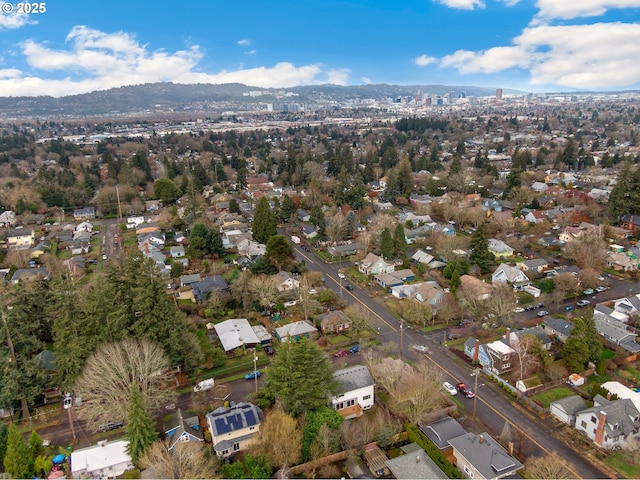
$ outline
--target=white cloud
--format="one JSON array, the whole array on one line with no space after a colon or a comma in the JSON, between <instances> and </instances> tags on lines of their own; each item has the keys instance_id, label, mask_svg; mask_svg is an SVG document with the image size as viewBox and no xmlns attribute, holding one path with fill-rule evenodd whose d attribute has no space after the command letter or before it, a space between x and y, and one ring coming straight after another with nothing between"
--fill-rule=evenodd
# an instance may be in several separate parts
<instances>
[{"instance_id":1,"label":"white cloud","mask_svg":"<svg viewBox=\"0 0 640 480\"><path fill-rule=\"evenodd\" d=\"M368 85L373 83L371 79L367 77L361 77L360 79L363 83Z\"/></svg>"},{"instance_id":2,"label":"white cloud","mask_svg":"<svg viewBox=\"0 0 640 480\"><path fill-rule=\"evenodd\" d=\"M429 65L429 64L437 62L437 59L424 54L414 59L413 60L414 64L418 66L423 67Z\"/></svg>"},{"instance_id":3,"label":"white cloud","mask_svg":"<svg viewBox=\"0 0 640 480\"><path fill-rule=\"evenodd\" d=\"M242 46L249 46L251 43L251 41L247 39L242 39L237 42L237 45Z\"/></svg>"},{"instance_id":4,"label":"white cloud","mask_svg":"<svg viewBox=\"0 0 640 480\"><path fill-rule=\"evenodd\" d=\"M332 69L327 72L327 81L329 84L340 85L346 85L348 81L350 70L345 68L341 69Z\"/></svg>"},{"instance_id":5,"label":"white cloud","mask_svg":"<svg viewBox=\"0 0 640 480\"><path fill-rule=\"evenodd\" d=\"M520 0L499 0L507 6L510 7L514 6L518 4Z\"/></svg>"},{"instance_id":6,"label":"white cloud","mask_svg":"<svg viewBox=\"0 0 640 480\"><path fill-rule=\"evenodd\" d=\"M198 72L198 65L205 55L197 45L179 51L151 50L137 42L135 37L124 32L106 33L83 26L77 26L66 36L67 48L59 49L29 39L20 45L21 51L32 70L30 75L15 69L0 70L0 91L3 96L19 96L46 95L59 96L82 93L127 85L167 81L178 83L223 83L238 82L260 87L287 87L305 84L333 83L345 84L348 79L349 69L325 69L322 64L297 65L287 62L281 62L274 65L233 71L225 70L215 73ZM65 78L51 79L47 73L64 74Z\"/></svg>"},{"instance_id":7,"label":"white cloud","mask_svg":"<svg viewBox=\"0 0 640 480\"><path fill-rule=\"evenodd\" d=\"M435 0L440 3L450 8L468 10L472 10L476 8L484 8L485 4L483 0Z\"/></svg>"},{"instance_id":8,"label":"white cloud","mask_svg":"<svg viewBox=\"0 0 640 480\"><path fill-rule=\"evenodd\" d=\"M493 73L513 68L529 69L532 84L541 85L551 84L574 88L600 88L630 86L640 82L640 64L636 61L640 56L640 24L610 23L598 23L590 25L556 26L542 25L525 29L522 34L513 40L514 45L507 47L497 47L478 52L461 50L441 59L441 66L457 68L462 74L477 73Z\"/></svg>"},{"instance_id":9,"label":"white cloud","mask_svg":"<svg viewBox=\"0 0 640 480\"><path fill-rule=\"evenodd\" d=\"M640 0L537 0L536 6L539 8L538 19L550 19L554 18L567 19L582 17L601 16L609 9L620 8L640 8Z\"/></svg>"},{"instance_id":10,"label":"white cloud","mask_svg":"<svg viewBox=\"0 0 640 480\"><path fill-rule=\"evenodd\" d=\"M257 50L253 49L252 50L246 51L245 54L248 55L252 56L256 54L257 52Z\"/></svg>"},{"instance_id":11,"label":"white cloud","mask_svg":"<svg viewBox=\"0 0 640 480\"><path fill-rule=\"evenodd\" d=\"M1 8L5 5L4 4L9 2L0 1L0 30L9 29L16 29L28 24L33 24L37 23L37 22L24 13L20 13L16 12L14 6L14 10L10 13L3 13L5 8ZM14 4L9 3L10 6Z\"/></svg>"}]
</instances>

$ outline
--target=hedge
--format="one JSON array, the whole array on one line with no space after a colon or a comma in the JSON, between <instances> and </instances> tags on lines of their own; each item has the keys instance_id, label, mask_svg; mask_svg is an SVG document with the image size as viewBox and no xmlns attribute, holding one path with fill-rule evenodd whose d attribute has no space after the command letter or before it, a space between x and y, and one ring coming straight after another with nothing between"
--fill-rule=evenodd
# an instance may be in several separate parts
<instances>
[{"instance_id":1,"label":"hedge","mask_svg":"<svg viewBox=\"0 0 640 480\"><path fill-rule=\"evenodd\" d=\"M458 471L454 465L449 462L440 450L427 436L422 433L418 427L407 423L405 427L410 441L417 443L443 472L448 478L455 479L461 479L466 478Z\"/></svg>"}]
</instances>

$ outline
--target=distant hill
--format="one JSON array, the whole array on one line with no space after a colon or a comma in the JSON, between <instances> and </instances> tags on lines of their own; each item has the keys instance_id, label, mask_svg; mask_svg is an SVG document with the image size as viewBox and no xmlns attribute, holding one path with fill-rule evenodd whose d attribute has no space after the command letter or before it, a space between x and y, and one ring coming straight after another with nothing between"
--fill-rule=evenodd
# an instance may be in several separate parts
<instances>
[{"instance_id":1,"label":"distant hill","mask_svg":"<svg viewBox=\"0 0 640 480\"><path fill-rule=\"evenodd\" d=\"M359 99L376 99L414 96L420 90L426 95L443 95L450 93L456 97L463 93L467 96L490 96L495 94L495 89L467 86L423 85L404 86L383 84L351 86L323 85L273 89L253 87L237 83L225 84L192 84L155 83L115 88L107 90L57 98L47 96L35 97L0 97L0 117L72 116L81 116L174 111L227 111L236 109L243 110L250 109L252 104L261 103L294 102L305 103L311 106L324 103L328 100L343 102ZM249 92L262 92L261 96L248 96ZM284 92L294 95L282 97Z\"/></svg>"}]
</instances>

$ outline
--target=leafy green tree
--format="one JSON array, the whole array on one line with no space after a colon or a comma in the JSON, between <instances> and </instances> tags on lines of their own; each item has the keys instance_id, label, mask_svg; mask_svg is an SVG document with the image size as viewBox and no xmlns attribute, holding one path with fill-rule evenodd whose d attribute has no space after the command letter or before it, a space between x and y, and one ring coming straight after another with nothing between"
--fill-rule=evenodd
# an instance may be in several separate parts
<instances>
[{"instance_id":1,"label":"leafy green tree","mask_svg":"<svg viewBox=\"0 0 640 480\"><path fill-rule=\"evenodd\" d=\"M137 384L133 383L130 386L130 390L128 410L128 422L126 428L126 437L128 441L127 451L131 456L134 463L137 463L142 454L157 440L157 434L154 429L154 424L142 395Z\"/></svg>"},{"instance_id":2,"label":"leafy green tree","mask_svg":"<svg viewBox=\"0 0 640 480\"><path fill-rule=\"evenodd\" d=\"M565 342L562 353L563 358L565 365L569 371L574 372L581 373L584 369L589 357L589 347L584 339L578 336L570 335Z\"/></svg>"},{"instance_id":3,"label":"leafy green tree","mask_svg":"<svg viewBox=\"0 0 640 480\"><path fill-rule=\"evenodd\" d=\"M486 222L482 222L478 227L472 236L470 244L471 253L469 257L470 263L478 266L483 273L489 272L494 263L495 259L493 254L489 251L488 246L489 242L488 235L488 227Z\"/></svg>"},{"instance_id":4,"label":"leafy green tree","mask_svg":"<svg viewBox=\"0 0 640 480\"><path fill-rule=\"evenodd\" d=\"M288 222L295 214L297 210L296 204L293 198L286 194L282 200L280 208L280 215L283 221Z\"/></svg>"},{"instance_id":5,"label":"leafy green tree","mask_svg":"<svg viewBox=\"0 0 640 480\"><path fill-rule=\"evenodd\" d=\"M180 196L181 192L179 188L171 179L167 178L159 178L154 182L153 187L153 193L154 197L161 200L165 205L169 205L175 203Z\"/></svg>"},{"instance_id":6,"label":"leafy green tree","mask_svg":"<svg viewBox=\"0 0 640 480\"><path fill-rule=\"evenodd\" d=\"M46 306L51 292L47 280L35 279L26 282L11 290L11 309L1 311L3 324L0 324L0 357L11 361L0 362L0 383L3 387L0 391L0 399L5 405L20 401L24 419L29 417L29 406L47 385L47 375L36 356L44 350L45 342L51 341L51 328Z\"/></svg>"},{"instance_id":7,"label":"leafy green tree","mask_svg":"<svg viewBox=\"0 0 640 480\"><path fill-rule=\"evenodd\" d=\"M249 453L242 461L237 461L229 463L223 463L221 467L223 478L236 479L250 479L271 478L273 472L268 466L267 458L255 457Z\"/></svg>"},{"instance_id":8,"label":"leafy green tree","mask_svg":"<svg viewBox=\"0 0 640 480\"><path fill-rule=\"evenodd\" d=\"M393 241L394 249L394 254L398 257L403 259L406 255L407 249L407 245L404 228L400 222L396 227L394 231Z\"/></svg>"},{"instance_id":9,"label":"leafy green tree","mask_svg":"<svg viewBox=\"0 0 640 480\"><path fill-rule=\"evenodd\" d=\"M299 342L288 342L282 345L268 370L266 372L264 389L275 398L279 399L285 412L297 417L306 412L317 410L325 406L328 398L337 391L338 385L333 375L333 371L330 363L320 348L306 338L302 338Z\"/></svg>"},{"instance_id":10,"label":"leafy green tree","mask_svg":"<svg viewBox=\"0 0 640 480\"><path fill-rule=\"evenodd\" d=\"M277 234L277 220L269 205L268 199L263 196L258 202L255 209L252 225L253 236L254 240L265 245L271 237Z\"/></svg>"},{"instance_id":11,"label":"leafy green tree","mask_svg":"<svg viewBox=\"0 0 640 480\"><path fill-rule=\"evenodd\" d=\"M387 260L393 258L394 250L394 244L392 236L389 228L385 228L381 233L380 248L382 257Z\"/></svg>"},{"instance_id":12,"label":"leafy green tree","mask_svg":"<svg viewBox=\"0 0 640 480\"><path fill-rule=\"evenodd\" d=\"M317 231L317 235L319 240L326 240L326 219L323 211L320 206L315 206L312 210L310 216L310 220L312 224L316 227Z\"/></svg>"},{"instance_id":13,"label":"leafy green tree","mask_svg":"<svg viewBox=\"0 0 640 480\"><path fill-rule=\"evenodd\" d=\"M574 327L572 330L571 334L582 339L587 345L589 354L587 360L593 362L597 362L600 358L602 351L602 344L600 340L600 336L596 328L594 319L593 310L588 309L585 314L581 317L574 319Z\"/></svg>"},{"instance_id":14,"label":"leafy green tree","mask_svg":"<svg viewBox=\"0 0 640 480\"><path fill-rule=\"evenodd\" d=\"M0 463L4 464L3 463L7 450L7 444L8 430L6 425L4 422L0 422Z\"/></svg>"},{"instance_id":15,"label":"leafy green tree","mask_svg":"<svg viewBox=\"0 0 640 480\"><path fill-rule=\"evenodd\" d=\"M34 459L39 456L43 453L43 443L42 438L35 430L31 432L28 443L31 456Z\"/></svg>"},{"instance_id":16,"label":"leafy green tree","mask_svg":"<svg viewBox=\"0 0 640 480\"><path fill-rule=\"evenodd\" d=\"M11 424L8 428L6 453L3 462L5 470L12 478L30 478L33 472L33 459L29 451L29 447L15 425Z\"/></svg>"},{"instance_id":17,"label":"leafy green tree","mask_svg":"<svg viewBox=\"0 0 640 480\"><path fill-rule=\"evenodd\" d=\"M451 277L450 282L450 289L451 293L455 295L456 291L460 287L461 283L460 275L459 275L458 271L454 271Z\"/></svg>"},{"instance_id":18,"label":"leafy green tree","mask_svg":"<svg viewBox=\"0 0 640 480\"><path fill-rule=\"evenodd\" d=\"M459 277L467 273L469 269L469 265L461 258L457 257L449 261L443 270L443 276L450 281L454 273L457 273Z\"/></svg>"},{"instance_id":19,"label":"leafy green tree","mask_svg":"<svg viewBox=\"0 0 640 480\"><path fill-rule=\"evenodd\" d=\"M232 213L238 214L242 214L242 211L238 202L235 198L231 198L229 201L229 212Z\"/></svg>"},{"instance_id":20,"label":"leafy green tree","mask_svg":"<svg viewBox=\"0 0 640 480\"><path fill-rule=\"evenodd\" d=\"M253 263L249 268L250 272L254 274L262 274L271 275L277 273L278 269L269 259L264 256L259 256Z\"/></svg>"},{"instance_id":21,"label":"leafy green tree","mask_svg":"<svg viewBox=\"0 0 640 480\"><path fill-rule=\"evenodd\" d=\"M290 265L291 263L295 261L294 250L292 245L286 237L282 235L274 235L269 238L266 247L266 253L265 255L268 260L280 269L284 269Z\"/></svg>"}]
</instances>

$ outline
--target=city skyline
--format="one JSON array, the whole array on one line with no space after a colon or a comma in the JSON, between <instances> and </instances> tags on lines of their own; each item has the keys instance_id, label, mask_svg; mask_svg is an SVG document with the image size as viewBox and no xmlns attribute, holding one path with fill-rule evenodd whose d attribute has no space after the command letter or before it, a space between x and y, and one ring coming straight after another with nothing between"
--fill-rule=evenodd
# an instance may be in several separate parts
<instances>
[{"instance_id":1,"label":"city skyline","mask_svg":"<svg viewBox=\"0 0 640 480\"><path fill-rule=\"evenodd\" d=\"M1 2L0 22L0 96L63 96L122 86L167 81L178 83L243 83L250 86L279 88L316 84L359 85L373 83L408 85L445 84L524 90L529 92L632 89L640 87L640 65L636 62L640 52L640 0L426 0L412 0L398 4L386 1L262 2L255 1L210 3L196 0L177 6L115 0L106 4L71 0L28 4L43 12L27 14L16 13L24 4Z\"/></svg>"}]
</instances>

